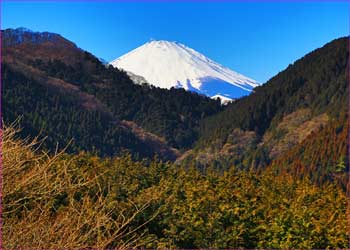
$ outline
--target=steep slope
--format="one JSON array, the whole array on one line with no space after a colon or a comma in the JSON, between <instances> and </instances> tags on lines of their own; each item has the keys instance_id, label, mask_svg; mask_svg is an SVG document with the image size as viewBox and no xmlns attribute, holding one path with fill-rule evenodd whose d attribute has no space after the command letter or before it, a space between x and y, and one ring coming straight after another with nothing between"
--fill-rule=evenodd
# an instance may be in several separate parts
<instances>
[{"instance_id":1,"label":"steep slope","mask_svg":"<svg viewBox=\"0 0 350 250\"><path fill-rule=\"evenodd\" d=\"M287 172L297 176L309 177L312 181L319 183L327 180L331 180L341 185L345 191L348 183L347 174L349 170L349 158L348 154L349 146L349 125L348 116L345 116L340 119L333 120L319 130L310 134L300 143L292 147L276 157L268 167L277 173Z\"/></svg>"},{"instance_id":2,"label":"steep slope","mask_svg":"<svg viewBox=\"0 0 350 250\"><path fill-rule=\"evenodd\" d=\"M10 124L17 120L21 128L21 134L22 138L38 136L46 139L42 142L44 147L52 151L68 146L67 152L89 151L104 156L112 156L119 155L124 152L129 152L136 158L152 157L157 153L163 160L174 160L177 156L177 151L169 147L161 139L142 131L135 133L132 125L117 121L105 106L94 97L78 90L76 86L58 79L50 78L42 82L41 73L31 74L28 78L22 73L26 73L21 67L21 72L3 62L2 69L3 88L2 99L3 108L2 113L5 124Z\"/></svg>"},{"instance_id":3,"label":"steep slope","mask_svg":"<svg viewBox=\"0 0 350 250\"><path fill-rule=\"evenodd\" d=\"M216 95L220 95L229 98L237 98L249 94L253 88L259 85L256 81L231 70L215 62L196 51L182 44L175 42L164 41L151 41L112 61L110 64L116 67L140 76L144 77L147 82L161 88L169 89L173 87L178 88L182 88L212 97Z\"/></svg>"},{"instance_id":4,"label":"steep slope","mask_svg":"<svg viewBox=\"0 0 350 250\"><path fill-rule=\"evenodd\" d=\"M305 56L271 79L264 85L256 88L250 96L240 99L231 104L222 112L212 117L207 118L201 125L201 136L195 150L188 153L188 160L196 159L203 165L213 164L219 166L226 166L235 165L242 168L265 166L278 157L282 157L284 153L303 142L307 138L313 134L323 135L317 131L322 131L324 127L333 122L342 121L348 112L348 93L349 89L347 80L348 73L349 47L349 38L341 38L333 41ZM302 150L299 155L294 153L294 158L320 157L320 154L306 156L302 156ZM334 162L344 155L332 150ZM248 142L243 138L249 138ZM321 145L321 147L327 147L327 145ZM320 145L313 145L318 148Z\"/></svg>"},{"instance_id":5,"label":"steep slope","mask_svg":"<svg viewBox=\"0 0 350 250\"><path fill-rule=\"evenodd\" d=\"M52 140L47 146L54 149L57 140L61 145L67 143L71 138L75 138L76 150L96 151L104 155L112 155L121 153L124 149L142 157L158 154L165 159L174 160L179 153L171 145L181 149L189 146L196 140L199 121L208 115L216 113L222 109L220 103L205 97L180 90L167 90L146 86L135 85L125 73L111 67L106 67L95 57L89 53L79 48L69 41L56 34L32 32L24 29L15 30L10 29L1 32L6 42L3 42L2 60L7 72L3 77L4 97L4 106L10 107L3 113L6 122L12 122L20 115L24 115L22 122L26 127L21 135L36 136L38 131L43 131L43 136L50 135Z\"/></svg>"}]
</instances>

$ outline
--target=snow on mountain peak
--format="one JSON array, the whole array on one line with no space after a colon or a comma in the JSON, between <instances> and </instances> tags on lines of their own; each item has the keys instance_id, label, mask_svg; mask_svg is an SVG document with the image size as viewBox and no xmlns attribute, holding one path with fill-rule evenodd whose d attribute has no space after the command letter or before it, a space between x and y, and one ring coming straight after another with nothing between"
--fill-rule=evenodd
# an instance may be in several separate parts
<instances>
[{"instance_id":1,"label":"snow on mountain peak","mask_svg":"<svg viewBox=\"0 0 350 250\"><path fill-rule=\"evenodd\" d=\"M226 105L229 104L229 103L234 101L234 99L229 98L225 96L223 96L219 94L216 95L211 97L212 99L217 100L219 99L222 105Z\"/></svg>"},{"instance_id":2,"label":"snow on mountain peak","mask_svg":"<svg viewBox=\"0 0 350 250\"><path fill-rule=\"evenodd\" d=\"M229 98L237 98L250 93L254 87L260 85L256 81L249 78L227 68L217 63L198 52L180 43L163 40L152 40L109 63L113 66L143 77L149 83L155 86L169 89L172 87L181 88L203 94L211 97L217 95L225 96Z\"/></svg>"}]
</instances>

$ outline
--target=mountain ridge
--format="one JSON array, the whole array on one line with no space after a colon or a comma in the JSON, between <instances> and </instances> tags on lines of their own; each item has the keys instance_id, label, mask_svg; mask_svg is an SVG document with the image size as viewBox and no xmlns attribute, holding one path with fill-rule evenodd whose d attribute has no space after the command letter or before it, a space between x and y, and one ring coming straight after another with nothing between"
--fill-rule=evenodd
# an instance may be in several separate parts
<instances>
[{"instance_id":1,"label":"mountain ridge","mask_svg":"<svg viewBox=\"0 0 350 250\"><path fill-rule=\"evenodd\" d=\"M201 126L199 139L191 152L185 153L180 159L184 160L186 154L188 159L184 161L197 161L199 166L227 167L233 165L238 168L247 169L264 168L272 162L278 171L287 170L304 176L311 175L313 180L328 180L333 179L333 175L343 176L346 172L335 173L335 167L342 158L346 167L349 160L345 150L350 144L346 141L348 130L344 121L348 120L348 97L349 89L348 80L349 58L349 37L342 37L331 41L323 46L307 54L290 65L263 85L255 89L255 92L228 105L226 109L219 113L204 119ZM274 159L286 159L280 167L274 163ZM342 145L342 150L334 150L331 145ZM330 131L335 136L327 136L326 131ZM303 170L292 169L302 166ZM328 157L322 157L326 151ZM338 137L338 132L343 135ZM287 156L293 153L293 157Z\"/></svg>"},{"instance_id":2,"label":"mountain ridge","mask_svg":"<svg viewBox=\"0 0 350 250\"><path fill-rule=\"evenodd\" d=\"M60 141L60 145L67 143L66 137L76 137L74 150L85 150L89 151L95 149L103 155L112 156L116 153L122 153L122 147L128 149L132 154L151 157L157 153L163 160L174 160L179 150L190 146L196 138L200 119L222 109L219 103L206 97L180 90L165 90L145 85L137 85L132 82L126 73L112 67L106 67L98 58L76 46L66 46L66 41L62 40L63 44L57 44L51 41L33 43L30 35L36 36L41 33L22 30L7 29L2 31L3 37L11 37L17 40L16 36L25 33L27 42L3 45L2 61L8 70L3 79L7 98L3 99L6 106L11 107L3 112L6 123L11 123L20 115L24 115L28 129L21 135L35 137L40 129L44 132L43 136L50 135L44 133L52 133L52 140ZM34 97L33 90L29 89L28 82L32 82L34 88L43 94L41 101ZM81 123L70 113L74 111L81 116ZM54 128L52 121L58 123L61 130L53 132ZM31 100L33 106L25 105L22 101ZM53 102L55 108L44 107ZM94 135L89 135L93 128L97 130ZM68 96L73 96L74 101L66 100ZM57 120L60 116L64 122ZM69 106L60 108L60 105ZM97 116L94 121L93 114ZM66 114L71 114L68 118Z\"/></svg>"},{"instance_id":3,"label":"mountain ridge","mask_svg":"<svg viewBox=\"0 0 350 250\"><path fill-rule=\"evenodd\" d=\"M34 81L44 86L61 84L63 88L67 82L85 98L76 98L85 109L91 104L92 111L97 113L103 118L98 118L98 137L93 143L96 148L102 147L110 153L107 145L120 145L114 141L116 136L123 145L130 145L130 149L137 147L135 154L143 150L147 150L147 155L152 147L143 148L148 139L157 138L152 143L155 151L164 152L160 145L167 146L172 154L171 159L181 163L191 159L196 164L219 162L215 167L235 165L242 168L264 166L277 157L282 157L285 152L296 146L312 133L317 133L330 122L344 116L347 88L345 70L348 58L347 37L333 40L324 46L309 53L272 78L262 86L256 87L251 95L236 100L224 106L208 97L180 89L173 88L169 90L142 83L143 79L139 78L141 85L134 84L127 72L103 65L100 60L91 54L76 47L69 51L69 61L59 48L47 43L37 44L26 43L5 47L3 57L5 64L19 72L11 72L16 84L23 84L16 81L24 78L18 77L20 72L27 76L26 81ZM15 92L7 95L5 101L11 101L13 111L17 114L24 111L30 114L27 121L33 128L39 125L54 133L53 140L72 135L76 132L61 134L72 121L63 114L57 115L68 120L67 124L61 124L63 130L53 132L53 125L46 119L52 119L41 115L57 116L51 113L43 100L35 99L27 83L21 87L24 93ZM86 143L91 141L86 139L90 130L84 130L94 119L91 112L87 114L84 109L81 115L85 117L81 127L77 124L83 148L90 150ZM31 99L39 106L27 107L14 105L17 101ZM149 135L145 141L128 141L125 137L128 133L137 139ZM101 122L122 125L117 131ZM110 118L106 119L100 110L108 111ZM71 102L58 102L54 100L54 105L66 105ZM5 78L5 84L13 83L13 79ZM75 106L74 112L81 113ZM39 132L32 130L32 136ZM91 103L89 98L93 98L95 102ZM6 121L8 113L4 112ZM69 115L71 110L65 110ZM123 130L126 126L128 131ZM5 90L10 89L8 85Z\"/></svg>"}]
</instances>

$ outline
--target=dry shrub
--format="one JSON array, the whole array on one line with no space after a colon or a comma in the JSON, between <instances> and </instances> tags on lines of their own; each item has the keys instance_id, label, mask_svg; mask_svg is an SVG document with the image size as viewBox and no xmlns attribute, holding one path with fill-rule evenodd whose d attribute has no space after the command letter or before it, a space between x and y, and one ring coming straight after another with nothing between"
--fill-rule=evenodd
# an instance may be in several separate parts
<instances>
[{"instance_id":1,"label":"dry shrub","mask_svg":"<svg viewBox=\"0 0 350 250\"><path fill-rule=\"evenodd\" d=\"M134 222L149 207L149 203L136 205L132 201L120 202L110 197L108 185L104 181L104 175L110 174L107 168L101 167L97 169L76 164L76 158L66 155L62 152L56 152L53 156L40 150L40 144L37 139L31 141L15 139L17 130L12 126L3 128L3 145L2 149L3 173L3 239L5 248L86 248L90 247L97 248L126 248L142 246L152 239L144 229L145 225L156 216L155 212L141 222Z\"/></svg>"}]
</instances>

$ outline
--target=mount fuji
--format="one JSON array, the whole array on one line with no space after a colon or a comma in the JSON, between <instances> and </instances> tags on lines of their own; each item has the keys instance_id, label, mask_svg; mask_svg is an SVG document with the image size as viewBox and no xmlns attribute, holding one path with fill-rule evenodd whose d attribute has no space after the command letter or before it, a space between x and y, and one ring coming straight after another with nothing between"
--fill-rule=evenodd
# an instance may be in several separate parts
<instances>
[{"instance_id":1,"label":"mount fuji","mask_svg":"<svg viewBox=\"0 0 350 250\"><path fill-rule=\"evenodd\" d=\"M180 43L161 40L159 41L151 41L110 62L109 64L125 71L129 74L131 78L137 78L135 82L140 83L140 78L153 86L169 89L174 87L196 92L214 98L221 97L222 101L229 99L234 99L248 94L252 91L254 87L261 85L254 80L236 72L213 61L202 54Z\"/></svg>"}]
</instances>

